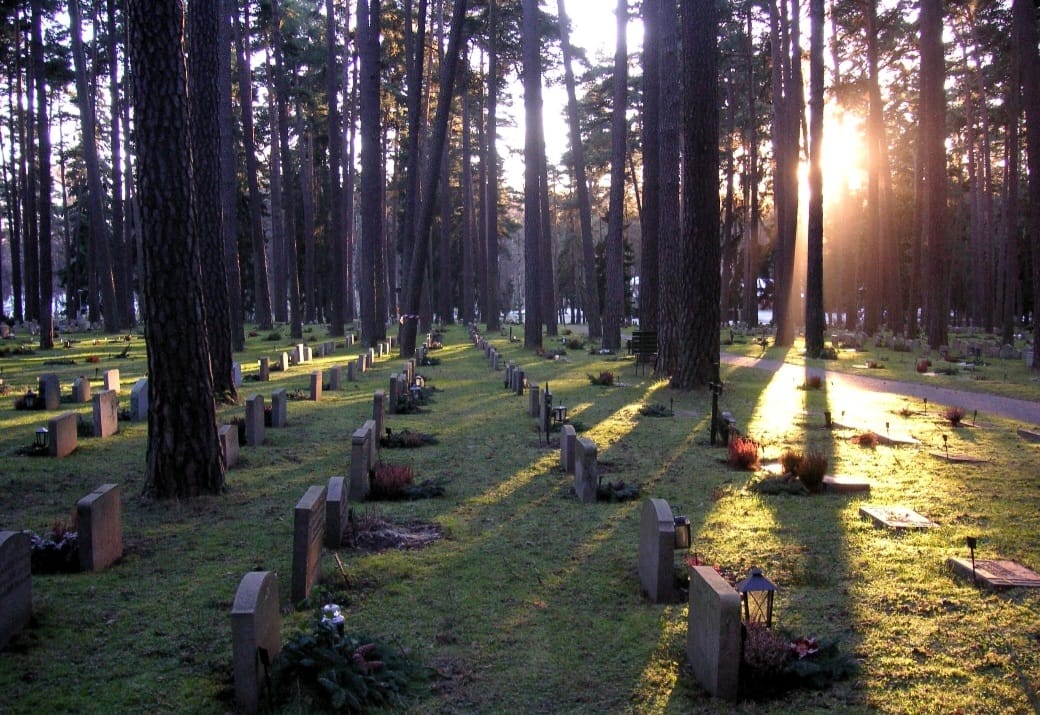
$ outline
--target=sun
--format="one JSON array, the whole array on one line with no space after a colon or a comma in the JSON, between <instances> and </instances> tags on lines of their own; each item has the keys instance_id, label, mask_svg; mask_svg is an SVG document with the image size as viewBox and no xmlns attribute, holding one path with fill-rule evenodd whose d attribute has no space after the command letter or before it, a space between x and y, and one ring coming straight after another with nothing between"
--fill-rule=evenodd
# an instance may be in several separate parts
<instances>
[{"instance_id":1,"label":"sun","mask_svg":"<svg viewBox=\"0 0 1040 715\"><path fill-rule=\"evenodd\" d=\"M829 106L825 113L824 135L821 159L826 197L827 187L832 191L859 191L865 183L866 177L864 142L864 128L862 119Z\"/></svg>"}]
</instances>

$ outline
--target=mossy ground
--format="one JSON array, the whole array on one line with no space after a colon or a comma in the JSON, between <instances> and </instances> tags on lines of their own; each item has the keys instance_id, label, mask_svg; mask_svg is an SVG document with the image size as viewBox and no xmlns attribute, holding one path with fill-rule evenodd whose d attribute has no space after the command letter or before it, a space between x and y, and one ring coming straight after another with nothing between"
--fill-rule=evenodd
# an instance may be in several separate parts
<instances>
[{"instance_id":1,"label":"mossy ground","mask_svg":"<svg viewBox=\"0 0 1040 715\"><path fill-rule=\"evenodd\" d=\"M345 612L348 628L401 644L443 675L435 693L410 707L412 712L851 713L1035 712L1040 684L1040 595L1024 589L993 595L954 579L943 567L948 556L965 554L964 537L979 536L979 556L1010 558L1040 569L1040 499L1036 487L1038 450L1015 436L1015 424L987 415L979 424L952 429L933 406L909 405L903 398L873 395L869 401L802 388L787 376L723 365L723 404L772 459L788 447L825 452L835 473L869 477L871 496L764 496L746 489L755 475L728 468L724 450L708 445L710 393L673 391L624 359L569 350L565 359L543 360L500 335L489 336L507 360L516 360L596 442L607 479L640 482L644 495L663 498L693 521L694 549L702 559L738 574L757 564L778 584L777 620L793 633L836 639L862 662L860 675L821 692L797 691L780 700L729 705L712 700L697 686L685 659L686 605L650 605L641 594L636 565L640 502L580 504L560 469L555 440L549 448L526 413L527 398L509 395L461 327L449 327L437 366L419 369L438 390L421 414L388 417L387 426L436 434L440 443L419 449L383 451L383 459L413 465L420 478L449 479L445 498L354 505L400 523L418 520L439 523L447 536L424 550L363 553L340 549L346 580L332 558L323 559L323 585ZM279 572L286 635L309 617L288 604L293 506L308 486L349 472L350 433L371 415L372 391L384 388L403 360L389 357L344 390L325 393L321 402L290 401L288 429L269 430L263 447L242 447L242 463L229 472L227 495L178 503L142 499L146 426L121 421L119 435L106 440L81 439L78 451L63 460L19 456L47 415L12 410L13 401L44 372L59 372L65 393L74 376L120 368L125 406L130 386L145 370L143 342L133 338L129 358L116 357L128 343L78 335L71 348L0 358L8 393L0 407L0 529L46 530L56 518L68 520L76 500L106 481L122 486L125 556L107 572L33 578L33 623L0 654L0 712L221 713L232 709L229 607L242 574L257 567ZM344 347L313 365L272 373L272 383L252 382L257 357L286 351L289 342L255 336L239 359L247 368L242 397L283 387L306 392L311 369L345 363L358 352ZM886 421L921 440L921 446L863 448L852 442L855 430L826 430L821 415L827 408L882 432ZM857 515L866 502L909 506L942 525L928 532L899 534L876 529ZM953 449L987 459L979 464L951 464L931 455L944 433ZM587 374L613 370L621 385L590 386ZM1008 381L1020 395L1035 385L1008 364ZM645 402L671 406L673 417L640 416ZM220 407L221 422L243 413L242 405ZM1005 381L999 366L993 380L969 381L988 388ZM304 338L315 343L329 338L316 328Z\"/></svg>"}]
</instances>

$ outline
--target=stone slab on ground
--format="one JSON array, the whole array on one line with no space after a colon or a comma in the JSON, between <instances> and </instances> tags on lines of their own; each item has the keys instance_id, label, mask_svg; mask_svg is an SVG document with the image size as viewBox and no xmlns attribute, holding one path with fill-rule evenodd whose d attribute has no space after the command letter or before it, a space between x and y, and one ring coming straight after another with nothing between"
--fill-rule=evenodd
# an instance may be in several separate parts
<instances>
[{"instance_id":1,"label":"stone slab on ground","mask_svg":"<svg viewBox=\"0 0 1040 715\"><path fill-rule=\"evenodd\" d=\"M230 616L231 620L233 671L235 701L240 712L256 713L259 708L261 694L270 665L281 648L281 618L278 599L278 578L276 572L264 571L254 571L246 574L242 579L235 594Z\"/></svg>"},{"instance_id":2,"label":"stone slab on ground","mask_svg":"<svg viewBox=\"0 0 1040 715\"><path fill-rule=\"evenodd\" d=\"M1040 430L1035 430L1023 428L1017 429L1017 434L1029 442L1040 443Z\"/></svg>"},{"instance_id":3,"label":"stone slab on ground","mask_svg":"<svg viewBox=\"0 0 1040 715\"><path fill-rule=\"evenodd\" d=\"M879 527L891 528L896 530L937 528L938 524L915 511L906 507L899 506L865 505L860 507L859 512L861 517L871 519Z\"/></svg>"},{"instance_id":4,"label":"stone slab on ground","mask_svg":"<svg viewBox=\"0 0 1040 715\"><path fill-rule=\"evenodd\" d=\"M968 464L985 463L990 460L978 456L962 453L947 453L943 451L932 451L928 453L937 458L954 463L963 463Z\"/></svg>"},{"instance_id":5,"label":"stone slab on ground","mask_svg":"<svg viewBox=\"0 0 1040 715\"><path fill-rule=\"evenodd\" d=\"M990 560L976 559L974 565L974 574L979 585L995 590L1000 590L1017 587L1032 588L1040 588L1040 574L1027 567L1010 560ZM972 579L972 563L970 559L952 557L947 560L948 567L957 575L968 580Z\"/></svg>"},{"instance_id":6,"label":"stone slab on ground","mask_svg":"<svg viewBox=\"0 0 1040 715\"><path fill-rule=\"evenodd\" d=\"M834 494L865 493L870 491L871 487L870 482L865 478L861 477L830 475L826 475L823 479L823 491Z\"/></svg>"}]
</instances>

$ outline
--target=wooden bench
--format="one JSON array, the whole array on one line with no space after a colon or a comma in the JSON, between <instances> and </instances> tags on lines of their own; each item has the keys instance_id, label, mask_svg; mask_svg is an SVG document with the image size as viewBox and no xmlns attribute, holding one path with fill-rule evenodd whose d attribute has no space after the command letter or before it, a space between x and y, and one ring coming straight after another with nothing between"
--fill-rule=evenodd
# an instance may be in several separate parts
<instances>
[{"instance_id":1,"label":"wooden bench","mask_svg":"<svg viewBox=\"0 0 1040 715\"><path fill-rule=\"evenodd\" d=\"M656 362L656 358L658 350L658 343L656 331L634 331L629 342L629 352L635 356L636 360L637 372L639 366Z\"/></svg>"}]
</instances>

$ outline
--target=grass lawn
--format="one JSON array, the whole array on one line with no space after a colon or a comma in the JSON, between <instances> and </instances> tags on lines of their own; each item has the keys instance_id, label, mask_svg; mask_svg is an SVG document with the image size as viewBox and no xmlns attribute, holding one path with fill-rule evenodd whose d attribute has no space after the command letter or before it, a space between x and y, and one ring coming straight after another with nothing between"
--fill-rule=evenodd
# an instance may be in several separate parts
<instances>
[{"instance_id":1,"label":"grass lawn","mask_svg":"<svg viewBox=\"0 0 1040 715\"><path fill-rule=\"evenodd\" d=\"M440 525L446 537L423 549L363 553L344 548L322 562L323 583L346 616L347 628L405 647L441 674L434 693L408 706L412 713L983 713L1033 713L1040 705L1040 593L1022 589L990 594L952 577L944 567L948 556L967 556L964 537L977 535L979 558L1009 558L1040 570L1039 448L1017 438L1014 423L991 417L954 429L940 414L942 406L910 404L902 397L840 398L758 370L723 365L721 407L732 412L744 432L758 440L767 463L789 447L827 454L832 473L868 477L871 495L766 496L747 488L762 475L726 466L724 449L708 446L710 393L672 391L627 360L570 349L564 359L546 360L495 334L495 346L568 408L568 417L597 443L604 479L640 483L643 497L634 502L580 504L561 470L555 438L550 449L526 413L527 397L511 396L460 326L445 329L439 365L419 369L436 392L420 414L387 416L387 427L437 434L438 445L382 452L383 461L414 466L420 479L447 479L445 496L428 500L355 504L356 515ZM403 360L385 357L369 372L318 402L289 401L289 428L268 431L264 446L242 448L242 462L228 474L228 494L181 503L142 500L147 427L124 421L110 439L81 438L77 451L61 460L20 456L47 414L13 410L13 402L45 372L58 372L65 395L76 375L90 377L95 391L106 368L121 370L123 407L129 404L129 388L145 371L144 343L82 336L68 348L0 357L7 394L0 403L0 529L46 531L55 520L68 520L76 501L102 483L119 483L123 499L124 558L104 573L33 577L33 623L0 654L0 713L224 713L233 709L229 609L241 576L256 567L278 572L286 638L312 615L289 604L293 507L309 486L349 472L350 433L371 417L373 390L385 388ZM779 586L775 615L780 627L795 634L836 640L860 661L859 675L821 691L797 690L778 700L729 704L711 699L700 689L685 659L686 604L650 605L641 592L637 571L639 511L646 497L661 497L693 522L693 547L701 559L738 575L757 565ZM257 357L282 353L293 341L257 335L240 356L247 378L240 396L307 389L311 370L347 363L358 351L340 346L334 355L255 383ZM877 530L857 513L864 503L910 506L941 525L925 533ZM860 428L884 432L886 422L921 441L917 446L864 448L853 442ZM1008 363L1008 377L964 381L964 389L1001 385L1020 398L1036 384ZM825 429L823 411L855 413L857 429ZM987 460L969 465L936 458L946 434L950 450ZM638 408L652 402L673 409L670 417L643 417ZM918 379L891 354L886 361L894 379ZM594 387L587 377L612 370L620 385ZM222 423L244 413L242 404L219 408ZM293 703L279 712L310 712L306 704ZM90 415L90 405L61 405ZM317 328L306 340L325 341Z\"/></svg>"}]
</instances>

